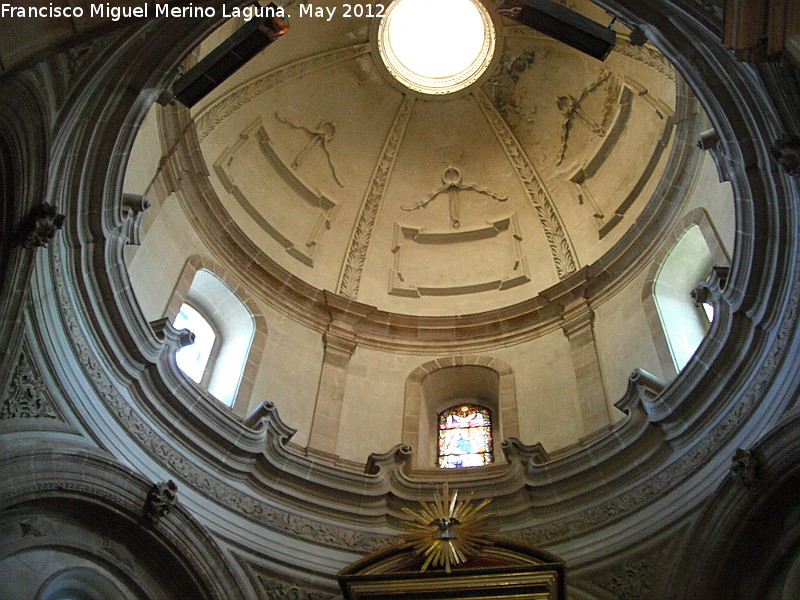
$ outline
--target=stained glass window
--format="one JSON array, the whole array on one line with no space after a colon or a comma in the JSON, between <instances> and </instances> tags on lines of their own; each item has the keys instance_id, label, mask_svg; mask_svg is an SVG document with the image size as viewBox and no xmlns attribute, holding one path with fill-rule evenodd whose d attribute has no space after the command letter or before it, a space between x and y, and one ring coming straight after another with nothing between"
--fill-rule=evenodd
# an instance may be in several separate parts
<instances>
[{"instance_id":1,"label":"stained glass window","mask_svg":"<svg viewBox=\"0 0 800 600\"><path fill-rule=\"evenodd\" d=\"M466 404L449 408L438 415L438 466L445 468L451 468L477 466L482 466L493 462L491 422L491 413L486 407L470 404Z\"/></svg>"}]
</instances>

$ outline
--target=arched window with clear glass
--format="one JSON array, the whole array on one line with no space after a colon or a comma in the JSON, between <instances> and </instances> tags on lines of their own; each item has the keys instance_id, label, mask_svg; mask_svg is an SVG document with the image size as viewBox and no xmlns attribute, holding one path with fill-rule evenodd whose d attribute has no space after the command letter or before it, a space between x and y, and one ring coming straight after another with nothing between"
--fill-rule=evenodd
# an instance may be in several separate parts
<instances>
[{"instance_id":1,"label":"arched window with clear glass","mask_svg":"<svg viewBox=\"0 0 800 600\"><path fill-rule=\"evenodd\" d=\"M472 404L461 404L442 411L438 416L438 443L437 448L438 466L444 468L453 468L477 466L483 466L493 462L493 454L491 412L483 406Z\"/></svg>"},{"instance_id":2,"label":"arched window with clear glass","mask_svg":"<svg viewBox=\"0 0 800 600\"><path fill-rule=\"evenodd\" d=\"M655 302L669 349L677 372L682 370L694 354L708 331L713 317L713 307L698 305L691 297L692 290L707 279L715 262L714 253L702 231L698 225L692 225L683 232L666 257L655 278L653 290Z\"/></svg>"},{"instance_id":3,"label":"arched window with clear glass","mask_svg":"<svg viewBox=\"0 0 800 600\"><path fill-rule=\"evenodd\" d=\"M195 274L186 296L186 302L181 305L173 325L178 329L187 329L195 333L195 342L176 353L177 364L186 375L226 405L233 407L247 362L255 332L255 322L252 312L228 285L213 273L205 269L198 269Z\"/></svg>"},{"instance_id":4,"label":"arched window with clear glass","mask_svg":"<svg viewBox=\"0 0 800 600\"><path fill-rule=\"evenodd\" d=\"M176 355L176 360L179 367L186 375L199 384L203 382L206 368L212 353L217 336L212 327L201 313L185 302L181 307L174 323L175 329L189 329L195 336L194 343L179 350Z\"/></svg>"}]
</instances>

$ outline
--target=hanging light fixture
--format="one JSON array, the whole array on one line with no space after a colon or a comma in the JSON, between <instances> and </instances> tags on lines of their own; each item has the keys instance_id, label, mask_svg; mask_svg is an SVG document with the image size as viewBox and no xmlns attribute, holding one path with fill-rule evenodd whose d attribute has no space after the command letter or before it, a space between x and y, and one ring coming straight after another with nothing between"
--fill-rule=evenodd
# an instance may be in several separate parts
<instances>
[{"instance_id":1,"label":"hanging light fixture","mask_svg":"<svg viewBox=\"0 0 800 600\"><path fill-rule=\"evenodd\" d=\"M191 108L262 50L288 31L288 24L280 15L284 12L272 2L268 6L259 9L268 16L258 19L254 18L248 21L227 39L189 70L173 84L172 92L177 100Z\"/></svg>"},{"instance_id":2,"label":"hanging light fixture","mask_svg":"<svg viewBox=\"0 0 800 600\"><path fill-rule=\"evenodd\" d=\"M499 0L495 7L497 13L535 29L599 60L605 60L616 42L616 35L613 29L602 25L550 0Z\"/></svg>"}]
</instances>

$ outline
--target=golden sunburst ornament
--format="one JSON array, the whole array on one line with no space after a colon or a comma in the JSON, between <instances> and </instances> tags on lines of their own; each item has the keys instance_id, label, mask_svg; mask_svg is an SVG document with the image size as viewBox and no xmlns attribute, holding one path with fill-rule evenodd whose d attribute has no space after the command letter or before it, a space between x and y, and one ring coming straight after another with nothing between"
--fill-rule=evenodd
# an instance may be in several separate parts
<instances>
[{"instance_id":1,"label":"golden sunburst ornament","mask_svg":"<svg viewBox=\"0 0 800 600\"><path fill-rule=\"evenodd\" d=\"M473 492L463 501L458 502L458 491L450 495L448 484L444 483L441 496L438 492L434 493L435 499L432 505L421 500L422 509L416 512L404 506L403 511L412 516L414 521L402 521L401 526L410 533L400 535L404 541L400 546L405 548L410 547L418 554L426 557L420 571L424 572L431 564L435 567L444 567L449 574L452 566L466 562L467 558L477 553L481 547L492 543L487 535L495 529L485 525L492 513L478 514L492 499L486 499L476 504L472 502Z\"/></svg>"}]
</instances>

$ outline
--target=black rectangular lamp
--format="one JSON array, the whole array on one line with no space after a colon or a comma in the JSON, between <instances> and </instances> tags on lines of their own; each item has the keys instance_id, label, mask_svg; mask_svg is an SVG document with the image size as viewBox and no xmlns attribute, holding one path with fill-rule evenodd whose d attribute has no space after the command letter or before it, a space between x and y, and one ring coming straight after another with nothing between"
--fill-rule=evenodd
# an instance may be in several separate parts
<instances>
[{"instance_id":1,"label":"black rectangular lamp","mask_svg":"<svg viewBox=\"0 0 800 600\"><path fill-rule=\"evenodd\" d=\"M188 107L192 107L259 52L281 36L288 30L288 24L277 15L259 19L254 18L247 22L232 35L190 69L173 84L172 90L176 99ZM277 14L277 7L273 2L263 9L272 15Z\"/></svg>"},{"instance_id":2,"label":"black rectangular lamp","mask_svg":"<svg viewBox=\"0 0 800 600\"><path fill-rule=\"evenodd\" d=\"M580 14L550 0L499 0L494 8L497 13L535 29L599 60L605 60L616 42L616 35L613 30L587 18Z\"/></svg>"}]
</instances>

